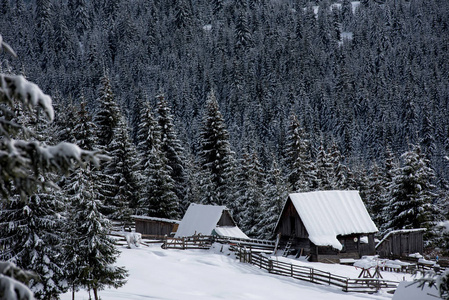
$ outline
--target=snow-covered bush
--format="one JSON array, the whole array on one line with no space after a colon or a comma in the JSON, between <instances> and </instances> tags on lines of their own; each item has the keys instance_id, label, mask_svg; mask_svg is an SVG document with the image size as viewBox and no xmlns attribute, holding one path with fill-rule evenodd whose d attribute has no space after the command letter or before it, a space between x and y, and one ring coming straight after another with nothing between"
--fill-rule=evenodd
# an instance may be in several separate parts
<instances>
[{"instance_id":1,"label":"snow-covered bush","mask_svg":"<svg viewBox=\"0 0 449 300\"><path fill-rule=\"evenodd\" d=\"M30 289L23 283L26 282L30 279L37 276L33 273L28 271L24 271L17 267L14 263L8 262L0 262L0 300L30 300L34 299L34 296Z\"/></svg>"}]
</instances>

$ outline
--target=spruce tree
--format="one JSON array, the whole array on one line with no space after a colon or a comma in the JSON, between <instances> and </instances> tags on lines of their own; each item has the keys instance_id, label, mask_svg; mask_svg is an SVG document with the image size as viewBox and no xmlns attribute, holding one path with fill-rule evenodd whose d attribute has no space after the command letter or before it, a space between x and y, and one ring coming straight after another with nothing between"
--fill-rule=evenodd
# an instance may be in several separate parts
<instances>
[{"instance_id":1,"label":"spruce tree","mask_svg":"<svg viewBox=\"0 0 449 300\"><path fill-rule=\"evenodd\" d=\"M313 183L315 180L315 171L311 161L309 140L305 137L305 133L298 120L295 114L291 113L290 118L290 122L287 134L286 154L285 163L288 174L289 189L293 192L304 192L308 191L313 187Z\"/></svg>"},{"instance_id":2,"label":"spruce tree","mask_svg":"<svg viewBox=\"0 0 449 300\"><path fill-rule=\"evenodd\" d=\"M181 141L178 139L172 114L164 95L161 94L157 96L158 100L158 105L157 109L158 115L158 122L161 134L161 149L166 158L170 173L169 174L174 182L173 191L181 202L186 195L185 190L186 190L187 176L185 168L185 163L186 159L184 153L185 151L181 144Z\"/></svg>"},{"instance_id":3,"label":"spruce tree","mask_svg":"<svg viewBox=\"0 0 449 300\"><path fill-rule=\"evenodd\" d=\"M136 207L140 194L140 173L138 169L138 164L137 151L129 136L128 127L123 117L120 118L117 125L114 130L113 138L107 147L107 151L112 159L107 163L104 172L113 178L113 183L115 187L113 197L105 199L103 210L111 220L120 220L124 222L130 221L131 209Z\"/></svg>"},{"instance_id":4,"label":"spruce tree","mask_svg":"<svg viewBox=\"0 0 449 300\"><path fill-rule=\"evenodd\" d=\"M201 142L199 156L201 166L203 170L204 178L204 183L202 184L203 204L227 205L231 203L230 198L233 193L233 178L235 171L234 152L231 150L228 131L226 130L223 117L219 110L218 104L213 90L208 95L201 134Z\"/></svg>"},{"instance_id":5,"label":"spruce tree","mask_svg":"<svg viewBox=\"0 0 449 300\"><path fill-rule=\"evenodd\" d=\"M264 198L261 204L261 212L258 224L257 225L257 238L266 239L272 239L274 234L274 230L288 196L286 181L283 177L280 169L274 159L272 165L267 177L267 181L264 190Z\"/></svg>"},{"instance_id":6,"label":"spruce tree","mask_svg":"<svg viewBox=\"0 0 449 300\"><path fill-rule=\"evenodd\" d=\"M257 225L260 221L261 215L261 203L264 198L265 200L264 189L266 186L265 175L262 169L257 156L254 151L250 154L244 152L242 161L240 165L240 176L238 176L239 181L237 199L235 199L236 203L239 207L239 212L237 215L234 209L234 215L236 215L241 229L247 234L254 237L258 235L258 230Z\"/></svg>"},{"instance_id":7,"label":"spruce tree","mask_svg":"<svg viewBox=\"0 0 449 300\"><path fill-rule=\"evenodd\" d=\"M391 199L388 205L389 217L390 221L388 225L390 229L417 228L431 228L436 220L438 220L438 211L434 203L436 198L435 187L432 182L435 176L434 172L429 165L429 162L421 151L420 147L415 145L412 150L406 152L401 156L403 163L396 171L392 183L390 187Z\"/></svg>"},{"instance_id":8,"label":"spruce tree","mask_svg":"<svg viewBox=\"0 0 449 300\"><path fill-rule=\"evenodd\" d=\"M179 200L177 196L174 192L174 187L175 183L171 176L171 171L164 153L161 148L161 130L158 123L152 113L149 103L146 103L141 113L138 131L138 140L141 141L138 146L140 157L142 180L143 189L138 204L138 212L146 215L163 218L176 219L179 217Z\"/></svg>"},{"instance_id":9,"label":"spruce tree","mask_svg":"<svg viewBox=\"0 0 449 300\"><path fill-rule=\"evenodd\" d=\"M125 284L125 280L127 273L123 267L118 267L114 265L119 254L113 239L109 235L111 228L111 224L107 218L99 211L101 205L96 188L90 175L89 169L85 170L79 169L74 175L74 179L68 190L71 191L72 207L69 217L69 228L71 228L69 239L67 245L67 259L70 272L69 281L74 292L77 288L82 287L93 291L95 300L99 299L98 292L106 287L112 287L117 288Z\"/></svg>"}]
</instances>

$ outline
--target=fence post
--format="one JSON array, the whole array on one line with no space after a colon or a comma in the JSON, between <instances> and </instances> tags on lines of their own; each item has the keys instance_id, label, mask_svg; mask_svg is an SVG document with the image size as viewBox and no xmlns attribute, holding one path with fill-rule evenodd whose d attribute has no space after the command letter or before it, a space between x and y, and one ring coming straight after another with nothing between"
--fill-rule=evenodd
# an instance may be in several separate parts
<instances>
[{"instance_id":1,"label":"fence post","mask_svg":"<svg viewBox=\"0 0 449 300\"><path fill-rule=\"evenodd\" d=\"M184 251L186 246L185 245L185 237L183 237L182 240L182 248Z\"/></svg>"},{"instance_id":2,"label":"fence post","mask_svg":"<svg viewBox=\"0 0 449 300\"><path fill-rule=\"evenodd\" d=\"M273 260L269 259L268 262L268 272L271 273L273 269Z\"/></svg>"},{"instance_id":3,"label":"fence post","mask_svg":"<svg viewBox=\"0 0 449 300\"><path fill-rule=\"evenodd\" d=\"M311 282L314 282L314 269L313 268L309 269L311 270L310 274Z\"/></svg>"},{"instance_id":4,"label":"fence post","mask_svg":"<svg viewBox=\"0 0 449 300\"><path fill-rule=\"evenodd\" d=\"M292 278L294 274L293 271L293 264L291 264L291 276Z\"/></svg>"}]
</instances>

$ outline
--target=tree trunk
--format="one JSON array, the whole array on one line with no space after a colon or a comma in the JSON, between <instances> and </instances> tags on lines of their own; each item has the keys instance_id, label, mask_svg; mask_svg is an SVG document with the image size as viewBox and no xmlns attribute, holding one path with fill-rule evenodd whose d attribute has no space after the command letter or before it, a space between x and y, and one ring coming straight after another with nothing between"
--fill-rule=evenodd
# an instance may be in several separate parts
<instances>
[{"instance_id":1,"label":"tree trunk","mask_svg":"<svg viewBox=\"0 0 449 300\"><path fill-rule=\"evenodd\" d=\"M98 300L98 297L97 288L93 288L94 295L94 299L97 300Z\"/></svg>"}]
</instances>

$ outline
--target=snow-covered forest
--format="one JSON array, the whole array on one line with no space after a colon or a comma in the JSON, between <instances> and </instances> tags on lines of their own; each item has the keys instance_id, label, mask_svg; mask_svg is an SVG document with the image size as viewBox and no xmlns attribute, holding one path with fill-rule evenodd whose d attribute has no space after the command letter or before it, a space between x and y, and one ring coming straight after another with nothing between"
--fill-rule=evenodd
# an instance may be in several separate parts
<instances>
[{"instance_id":1,"label":"snow-covered forest","mask_svg":"<svg viewBox=\"0 0 449 300\"><path fill-rule=\"evenodd\" d=\"M446 248L448 237L433 230L438 222L448 219L449 171L449 2L445 0L310 1L302 0L96 0L0 0L0 35L17 55L0 51L0 91L1 109L0 188L0 260L13 260L19 267L47 274L45 280L34 284L36 298L52 297L70 288L88 287L94 290L123 283L126 272L122 268L98 270L109 273L117 281L93 282L94 270L75 266L110 265L117 254L107 236L111 220L129 223L132 213L179 220L190 203L217 204L229 207L242 230L251 237L272 238L273 229L289 192L340 189L358 189L381 234L391 229L426 227L426 245ZM10 164L3 154L11 147L10 139L33 140L44 146L76 144L90 155L105 154L110 158L98 166L78 158L79 169L62 160L38 173L41 161L30 165L30 174L40 174L33 180L25 180L28 171L6 173ZM9 99L18 79L12 74L21 75L52 97L55 114L54 122L47 122L41 110L28 111L30 104L12 105ZM103 262L89 260L91 251L105 254Z\"/></svg>"}]
</instances>

